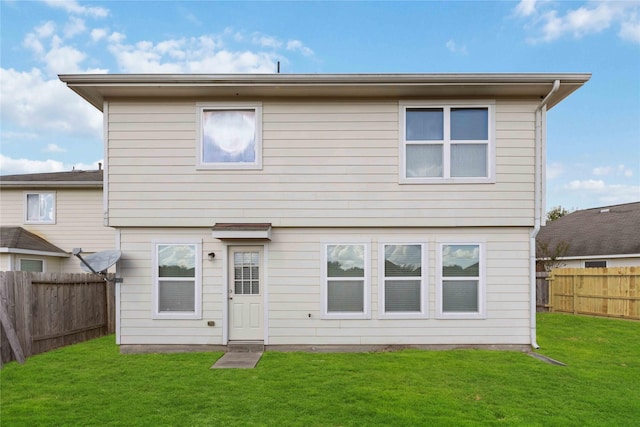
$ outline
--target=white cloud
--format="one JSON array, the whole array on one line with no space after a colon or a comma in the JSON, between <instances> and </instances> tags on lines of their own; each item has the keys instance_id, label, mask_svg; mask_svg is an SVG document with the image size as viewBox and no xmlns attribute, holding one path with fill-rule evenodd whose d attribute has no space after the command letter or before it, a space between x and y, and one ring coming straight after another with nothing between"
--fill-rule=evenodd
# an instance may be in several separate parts
<instances>
[{"instance_id":1,"label":"white cloud","mask_svg":"<svg viewBox=\"0 0 640 427\"><path fill-rule=\"evenodd\" d=\"M561 163L555 162L548 165L547 166L546 171L546 175L547 179L552 180L557 178L563 174L565 170L564 171L564 167Z\"/></svg>"},{"instance_id":2,"label":"white cloud","mask_svg":"<svg viewBox=\"0 0 640 427\"><path fill-rule=\"evenodd\" d=\"M96 28L91 31L90 36L91 34L91 39L95 42L99 41L103 39L107 36L107 30L102 28Z\"/></svg>"},{"instance_id":3,"label":"white cloud","mask_svg":"<svg viewBox=\"0 0 640 427\"><path fill-rule=\"evenodd\" d=\"M53 8L61 9L71 14L81 15L88 16L96 18L101 18L105 17L109 15L109 10L101 7L91 7L81 6L77 1L73 0L67 0L63 1L57 0L43 0L46 4Z\"/></svg>"},{"instance_id":4,"label":"white cloud","mask_svg":"<svg viewBox=\"0 0 640 427\"><path fill-rule=\"evenodd\" d=\"M536 7L536 0L521 0L516 7L515 10L516 15L521 16L529 16L535 13Z\"/></svg>"},{"instance_id":5,"label":"white cloud","mask_svg":"<svg viewBox=\"0 0 640 427\"><path fill-rule=\"evenodd\" d=\"M98 169L98 163L103 163L102 159L96 161L90 164L82 163L68 164L58 161L49 159L47 160L15 159L0 154L0 174L4 175L53 172L71 171L72 169L81 170L94 170Z\"/></svg>"},{"instance_id":6,"label":"white cloud","mask_svg":"<svg viewBox=\"0 0 640 427\"><path fill-rule=\"evenodd\" d=\"M612 175L628 177L633 177L633 170L628 168L625 165L621 164L617 166L611 166L595 167L592 171L593 175L600 176L608 176Z\"/></svg>"},{"instance_id":7,"label":"white cloud","mask_svg":"<svg viewBox=\"0 0 640 427\"><path fill-rule=\"evenodd\" d=\"M78 137L95 139L100 138L102 130L102 114L96 110L75 94L57 79L47 80L40 70L34 68L30 71L17 71L13 69L0 69L0 79L3 83L0 87L0 102L1 120L4 126L11 125L12 131L28 130L30 132L46 133L52 131L61 131Z\"/></svg>"},{"instance_id":8,"label":"white cloud","mask_svg":"<svg viewBox=\"0 0 640 427\"><path fill-rule=\"evenodd\" d=\"M73 47L69 46L54 46L44 55L43 59L49 72L53 74L76 73L82 72L81 63L85 60L86 55Z\"/></svg>"},{"instance_id":9,"label":"white cloud","mask_svg":"<svg viewBox=\"0 0 640 427\"><path fill-rule=\"evenodd\" d=\"M519 17L529 19L527 26L536 30L539 34L529 39L532 43L554 41L566 35L570 35L576 38L580 38L590 34L600 33L612 27L619 26L618 36L632 42L640 43L640 22L638 16L640 12L640 2L615 2L603 0L592 1L583 6L564 11L564 12L556 8L562 7L567 3L543 2L538 2L531 0L522 0L514 9L514 14Z\"/></svg>"},{"instance_id":10,"label":"white cloud","mask_svg":"<svg viewBox=\"0 0 640 427\"><path fill-rule=\"evenodd\" d=\"M618 34L622 39L630 41L636 43L640 44L640 19L636 16L634 21L623 22L621 26L620 30Z\"/></svg>"},{"instance_id":11,"label":"white cloud","mask_svg":"<svg viewBox=\"0 0 640 427\"><path fill-rule=\"evenodd\" d=\"M39 26L34 28L34 30L26 35L24 40L23 45L38 55L42 55L45 49L42 41L51 37L54 35L56 29L55 22L49 21Z\"/></svg>"},{"instance_id":12,"label":"white cloud","mask_svg":"<svg viewBox=\"0 0 640 427\"><path fill-rule=\"evenodd\" d=\"M121 43L125 40L126 36L124 34L117 32L113 32L112 34L108 36L108 41L112 43Z\"/></svg>"},{"instance_id":13,"label":"white cloud","mask_svg":"<svg viewBox=\"0 0 640 427\"><path fill-rule=\"evenodd\" d=\"M467 53L467 49L465 45L459 45L453 40L448 40L445 45L448 50L453 53L457 54L466 55Z\"/></svg>"},{"instance_id":14,"label":"white cloud","mask_svg":"<svg viewBox=\"0 0 640 427\"><path fill-rule=\"evenodd\" d=\"M10 158L0 154L0 173L4 175L32 173L58 172L67 170L62 162L53 160L47 160L43 161L24 159L25 158L17 159Z\"/></svg>"},{"instance_id":15,"label":"white cloud","mask_svg":"<svg viewBox=\"0 0 640 427\"><path fill-rule=\"evenodd\" d=\"M47 152L52 152L50 153L59 152L66 152L67 150L60 147L56 144L51 143L46 146L46 148L42 151Z\"/></svg>"},{"instance_id":16,"label":"white cloud","mask_svg":"<svg viewBox=\"0 0 640 427\"><path fill-rule=\"evenodd\" d=\"M69 20L65 25L64 30L64 34L65 38L69 38L73 37L78 34L83 33L86 29L85 23L83 19L76 17L71 16Z\"/></svg>"},{"instance_id":17,"label":"white cloud","mask_svg":"<svg viewBox=\"0 0 640 427\"><path fill-rule=\"evenodd\" d=\"M212 36L203 36L170 40L165 40L158 43L143 41L133 44L126 44L115 41L109 45L109 50L115 58L121 71L127 73L271 73L275 71L275 58L273 53L244 51L232 51L222 48L224 42Z\"/></svg>"},{"instance_id":18,"label":"white cloud","mask_svg":"<svg viewBox=\"0 0 640 427\"><path fill-rule=\"evenodd\" d=\"M306 56L310 56L314 55L314 51L304 45L301 41L297 40L289 40L286 45L286 49L290 51L297 51L301 53Z\"/></svg>"},{"instance_id":19,"label":"white cloud","mask_svg":"<svg viewBox=\"0 0 640 427\"><path fill-rule=\"evenodd\" d=\"M282 42L277 39L277 38L256 33L252 38L252 42L263 47L277 48L282 46Z\"/></svg>"},{"instance_id":20,"label":"white cloud","mask_svg":"<svg viewBox=\"0 0 640 427\"><path fill-rule=\"evenodd\" d=\"M601 180L596 180L590 179L588 180L574 180L565 185L564 189L572 192L580 198L586 200L594 200L602 205L625 203L640 201L640 185L608 184Z\"/></svg>"}]
</instances>

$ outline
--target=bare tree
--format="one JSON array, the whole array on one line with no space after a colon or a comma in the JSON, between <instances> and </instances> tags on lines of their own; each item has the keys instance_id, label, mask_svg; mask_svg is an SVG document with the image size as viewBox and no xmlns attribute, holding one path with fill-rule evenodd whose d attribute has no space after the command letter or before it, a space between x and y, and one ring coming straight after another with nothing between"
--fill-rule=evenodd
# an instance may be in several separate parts
<instances>
[{"instance_id":1,"label":"bare tree","mask_svg":"<svg viewBox=\"0 0 640 427\"><path fill-rule=\"evenodd\" d=\"M561 258L562 258L568 253L569 245L567 242L563 241L558 242L554 247L549 242L538 240L536 243L536 249L537 257L543 265L546 272L549 272L556 268L562 267L566 265Z\"/></svg>"}]
</instances>

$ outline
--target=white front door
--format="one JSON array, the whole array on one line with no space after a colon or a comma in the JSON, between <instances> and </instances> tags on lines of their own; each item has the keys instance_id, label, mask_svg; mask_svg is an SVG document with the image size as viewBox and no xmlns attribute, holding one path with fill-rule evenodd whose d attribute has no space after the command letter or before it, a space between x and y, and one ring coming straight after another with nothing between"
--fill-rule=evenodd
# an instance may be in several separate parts
<instances>
[{"instance_id":1,"label":"white front door","mask_svg":"<svg viewBox=\"0 0 640 427\"><path fill-rule=\"evenodd\" d=\"M229 340L264 340L263 315L263 281L264 277L263 256L263 246L229 246L228 283L229 311Z\"/></svg>"}]
</instances>

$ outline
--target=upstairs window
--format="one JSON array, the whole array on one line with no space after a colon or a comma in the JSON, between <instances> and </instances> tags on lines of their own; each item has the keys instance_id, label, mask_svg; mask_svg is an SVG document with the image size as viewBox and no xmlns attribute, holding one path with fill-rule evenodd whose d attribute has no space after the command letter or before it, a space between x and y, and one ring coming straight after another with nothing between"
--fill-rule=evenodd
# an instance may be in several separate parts
<instances>
[{"instance_id":1,"label":"upstairs window","mask_svg":"<svg viewBox=\"0 0 640 427\"><path fill-rule=\"evenodd\" d=\"M54 192L40 192L36 193L25 193L25 223L36 224L54 224L56 220L55 213L55 202L56 200Z\"/></svg>"},{"instance_id":2,"label":"upstairs window","mask_svg":"<svg viewBox=\"0 0 640 427\"><path fill-rule=\"evenodd\" d=\"M402 104L400 108L401 122L400 183L480 182L491 182L493 178L493 106L488 104L432 105L424 104Z\"/></svg>"},{"instance_id":3,"label":"upstairs window","mask_svg":"<svg viewBox=\"0 0 640 427\"><path fill-rule=\"evenodd\" d=\"M198 128L198 168L205 169L262 169L261 121L262 111L260 104L235 103L229 104L198 104L197 112L198 116L197 124Z\"/></svg>"}]
</instances>

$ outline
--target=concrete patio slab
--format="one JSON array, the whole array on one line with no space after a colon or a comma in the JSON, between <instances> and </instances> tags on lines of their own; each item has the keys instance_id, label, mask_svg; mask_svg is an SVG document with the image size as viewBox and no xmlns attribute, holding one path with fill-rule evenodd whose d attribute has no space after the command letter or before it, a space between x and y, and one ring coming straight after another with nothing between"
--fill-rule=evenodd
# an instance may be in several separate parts
<instances>
[{"instance_id":1,"label":"concrete patio slab","mask_svg":"<svg viewBox=\"0 0 640 427\"><path fill-rule=\"evenodd\" d=\"M229 368L250 369L255 367L263 354L262 352L227 352L211 366L211 369L224 369Z\"/></svg>"}]
</instances>

